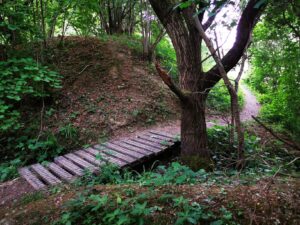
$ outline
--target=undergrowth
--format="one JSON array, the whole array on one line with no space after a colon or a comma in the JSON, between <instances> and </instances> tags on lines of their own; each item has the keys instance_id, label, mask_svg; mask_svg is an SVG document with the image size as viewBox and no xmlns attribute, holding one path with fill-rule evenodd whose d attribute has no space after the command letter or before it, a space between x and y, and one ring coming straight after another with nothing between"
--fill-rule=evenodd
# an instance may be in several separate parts
<instances>
[{"instance_id":1,"label":"undergrowth","mask_svg":"<svg viewBox=\"0 0 300 225\"><path fill-rule=\"evenodd\" d=\"M260 139L255 136L246 134L246 147L245 151L246 165L242 171L236 170L233 163L236 158L236 146L232 146L228 145L229 131L227 127L214 127L209 130L209 138L210 148L213 152L213 158L215 162L215 169L211 172L201 169L197 171L193 171L188 167L177 162L170 163L169 165L161 165L148 171L139 172L127 170L121 172L116 166L109 164L101 168L101 173L96 176L88 172L84 177L76 182L76 185L85 186L85 191L80 192L75 198L67 203L65 211L62 213L60 219L54 224L172 224L236 224L243 219L243 210L236 210L230 205L222 205L212 209L209 205L192 200L187 196L175 194L170 189L169 193L159 191L162 187L201 184L205 186L231 184L237 183L244 184L252 184L264 177L271 177L277 174L279 170L283 173L290 173L297 170L297 166L296 162L290 163L291 157L283 152L278 144L278 151L274 153L273 149L266 148L262 149L259 143ZM97 186L102 184L111 185L124 185L123 189L110 193L98 193ZM221 194L226 196L226 192L221 189ZM212 201L208 195L208 202Z\"/></svg>"}]
</instances>

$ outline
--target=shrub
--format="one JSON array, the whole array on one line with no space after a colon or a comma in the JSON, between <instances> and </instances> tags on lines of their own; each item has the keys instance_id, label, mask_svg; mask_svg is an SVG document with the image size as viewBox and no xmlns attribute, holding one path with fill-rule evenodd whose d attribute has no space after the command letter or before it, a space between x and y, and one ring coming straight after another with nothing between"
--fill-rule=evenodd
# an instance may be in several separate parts
<instances>
[{"instance_id":1,"label":"shrub","mask_svg":"<svg viewBox=\"0 0 300 225\"><path fill-rule=\"evenodd\" d=\"M18 104L26 97L43 97L49 95L49 88L60 88L61 81L60 80L60 75L55 72L48 69L47 67L38 65L33 59L29 58L25 58L19 59L14 58L7 61L1 61L0 64L0 132L6 132L18 130L22 125L20 121L20 113L18 109Z\"/></svg>"}]
</instances>

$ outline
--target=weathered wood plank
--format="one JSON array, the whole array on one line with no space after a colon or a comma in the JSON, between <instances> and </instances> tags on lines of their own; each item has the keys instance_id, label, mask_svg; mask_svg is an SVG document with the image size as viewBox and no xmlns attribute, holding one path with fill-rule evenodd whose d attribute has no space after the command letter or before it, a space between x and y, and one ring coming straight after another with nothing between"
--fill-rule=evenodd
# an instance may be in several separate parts
<instances>
[{"instance_id":1,"label":"weathered wood plank","mask_svg":"<svg viewBox=\"0 0 300 225\"><path fill-rule=\"evenodd\" d=\"M19 173L32 187L36 190L38 190L46 188L46 185L38 179L38 177L31 172L28 167L24 167L19 169Z\"/></svg>"},{"instance_id":2,"label":"weathered wood plank","mask_svg":"<svg viewBox=\"0 0 300 225\"><path fill-rule=\"evenodd\" d=\"M58 165L54 163L49 163L47 166L48 169L57 176L66 181L69 181L75 178L73 175L68 172Z\"/></svg>"},{"instance_id":3,"label":"weathered wood plank","mask_svg":"<svg viewBox=\"0 0 300 225\"><path fill-rule=\"evenodd\" d=\"M143 133L143 135L148 136L153 139L161 140L162 141L169 142L173 144L174 142L172 138L165 137L158 135L147 132Z\"/></svg>"},{"instance_id":4,"label":"weathered wood plank","mask_svg":"<svg viewBox=\"0 0 300 225\"><path fill-rule=\"evenodd\" d=\"M72 153L68 153L70 154L66 154L65 157L71 161L75 164L76 164L84 169L91 170L89 171L94 172L98 169L95 166L79 157Z\"/></svg>"},{"instance_id":5,"label":"weathered wood plank","mask_svg":"<svg viewBox=\"0 0 300 225\"><path fill-rule=\"evenodd\" d=\"M105 154L104 153L99 151L99 150L92 148L88 148L84 150L91 154L95 156L96 158L100 157L102 159L107 162L112 163L118 166L122 167L126 165L127 163L127 162L121 159L113 157L113 156Z\"/></svg>"},{"instance_id":6,"label":"weathered wood plank","mask_svg":"<svg viewBox=\"0 0 300 225\"><path fill-rule=\"evenodd\" d=\"M55 163L57 163L57 164L65 169L71 173L78 176L82 176L84 174L82 169L75 164L70 161L64 157L63 156L59 156L54 159Z\"/></svg>"},{"instance_id":7,"label":"weathered wood plank","mask_svg":"<svg viewBox=\"0 0 300 225\"><path fill-rule=\"evenodd\" d=\"M170 142L166 140L157 139L152 137L148 135L139 135L138 138L148 141L152 142L168 147L172 145L173 143Z\"/></svg>"},{"instance_id":8,"label":"weathered wood plank","mask_svg":"<svg viewBox=\"0 0 300 225\"><path fill-rule=\"evenodd\" d=\"M137 137L138 138L132 139L130 140L144 144L148 146L154 147L159 149L159 151L161 151L166 148L166 147L158 143L150 141Z\"/></svg>"},{"instance_id":9,"label":"weathered wood plank","mask_svg":"<svg viewBox=\"0 0 300 225\"><path fill-rule=\"evenodd\" d=\"M112 143L115 144L127 149L133 151L140 153L142 155L144 156L142 157L147 157L153 154L153 152L152 152L148 150L148 151L142 148L131 145L121 141L116 141Z\"/></svg>"},{"instance_id":10,"label":"weathered wood plank","mask_svg":"<svg viewBox=\"0 0 300 225\"><path fill-rule=\"evenodd\" d=\"M116 158L120 159L124 161L128 164L130 164L134 162L135 160L136 162L136 158L134 158L130 156L124 154L114 150L106 147L102 145L95 145L94 147L95 149L100 151L101 152L105 153L105 154L113 157Z\"/></svg>"},{"instance_id":11,"label":"weathered wood plank","mask_svg":"<svg viewBox=\"0 0 300 225\"><path fill-rule=\"evenodd\" d=\"M51 185L55 185L62 182L61 181L51 173L44 167L40 164L35 164L31 166L31 169L44 181L48 184Z\"/></svg>"},{"instance_id":12,"label":"weathered wood plank","mask_svg":"<svg viewBox=\"0 0 300 225\"><path fill-rule=\"evenodd\" d=\"M145 156L141 154L132 150L129 150L127 149L112 143L108 142L108 143L101 144L105 147L109 149L111 149L118 152L136 159L139 159L144 157Z\"/></svg>"},{"instance_id":13,"label":"weathered wood plank","mask_svg":"<svg viewBox=\"0 0 300 225\"><path fill-rule=\"evenodd\" d=\"M126 139L122 140L122 141L130 145L144 149L148 151L151 151L153 153L157 153L161 151L161 149L159 148L143 144L136 141L133 140L135 139Z\"/></svg>"},{"instance_id":14,"label":"weathered wood plank","mask_svg":"<svg viewBox=\"0 0 300 225\"><path fill-rule=\"evenodd\" d=\"M73 153L79 156L92 164L99 167L100 166L104 164L106 162L101 161L100 159L96 159L96 157L88 153L87 151L80 150Z\"/></svg>"},{"instance_id":15,"label":"weathered wood plank","mask_svg":"<svg viewBox=\"0 0 300 225\"><path fill-rule=\"evenodd\" d=\"M163 137L169 138L173 140L176 140L176 135L169 134L165 132L161 131L153 130L148 131L152 134L159 135Z\"/></svg>"}]
</instances>

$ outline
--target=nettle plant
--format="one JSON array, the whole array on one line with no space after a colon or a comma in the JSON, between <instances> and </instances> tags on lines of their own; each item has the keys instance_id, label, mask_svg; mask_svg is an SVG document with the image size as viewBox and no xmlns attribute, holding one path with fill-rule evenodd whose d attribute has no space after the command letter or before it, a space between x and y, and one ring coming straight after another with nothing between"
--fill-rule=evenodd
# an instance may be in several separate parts
<instances>
[{"instance_id":1,"label":"nettle plant","mask_svg":"<svg viewBox=\"0 0 300 225\"><path fill-rule=\"evenodd\" d=\"M0 64L0 133L11 131L15 131L22 127L22 123L20 121L20 112L17 106L25 97L32 97L41 98L49 95L49 90L51 89L61 88L61 76L57 73L48 69L48 67L39 65L38 63L31 58L23 58L19 59L13 58L6 61L1 61Z\"/></svg>"}]
</instances>

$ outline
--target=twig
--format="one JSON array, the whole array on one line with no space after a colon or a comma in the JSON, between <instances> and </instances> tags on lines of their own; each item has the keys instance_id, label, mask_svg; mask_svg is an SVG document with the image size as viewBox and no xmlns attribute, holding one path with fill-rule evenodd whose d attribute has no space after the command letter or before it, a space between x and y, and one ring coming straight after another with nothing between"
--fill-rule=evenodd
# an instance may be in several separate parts
<instances>
[{"instance_id":1,"label":"twig","mask_svg":"<svg viewBox=\"0 0 300 225\"><path fill-rule=\"evenodd\" d=\"M42 133L43 127L43 118L45 106L44 97L42 99L42 108L40 114L40 129L37 137L37 141L38 141Z\"/></svg>"},{"instance_id":2,"label":"twig","mask_svg":"<svg viewBox=\"0 0 300 225\"><path fill-rule=\"evenodd\" d=\"M89 64L90 65L86 65L78 74L79 75L83 73L88 67L93 66Z\"/></svg>"},{"instance_id":3,"label":"twig","mask_svg":"<svg viewBox=\"0 0 300 225\"><path fill-rule=\"evenodd\" d=\"M251 117L266 130L273 136L277 139L289 146L297 150L300 150L300 148L297 143L292 143L289 141L285 140L277 135L272 129L268 127L264 124L257 118L254 116Z\"/></svg>"}]
</instances>

